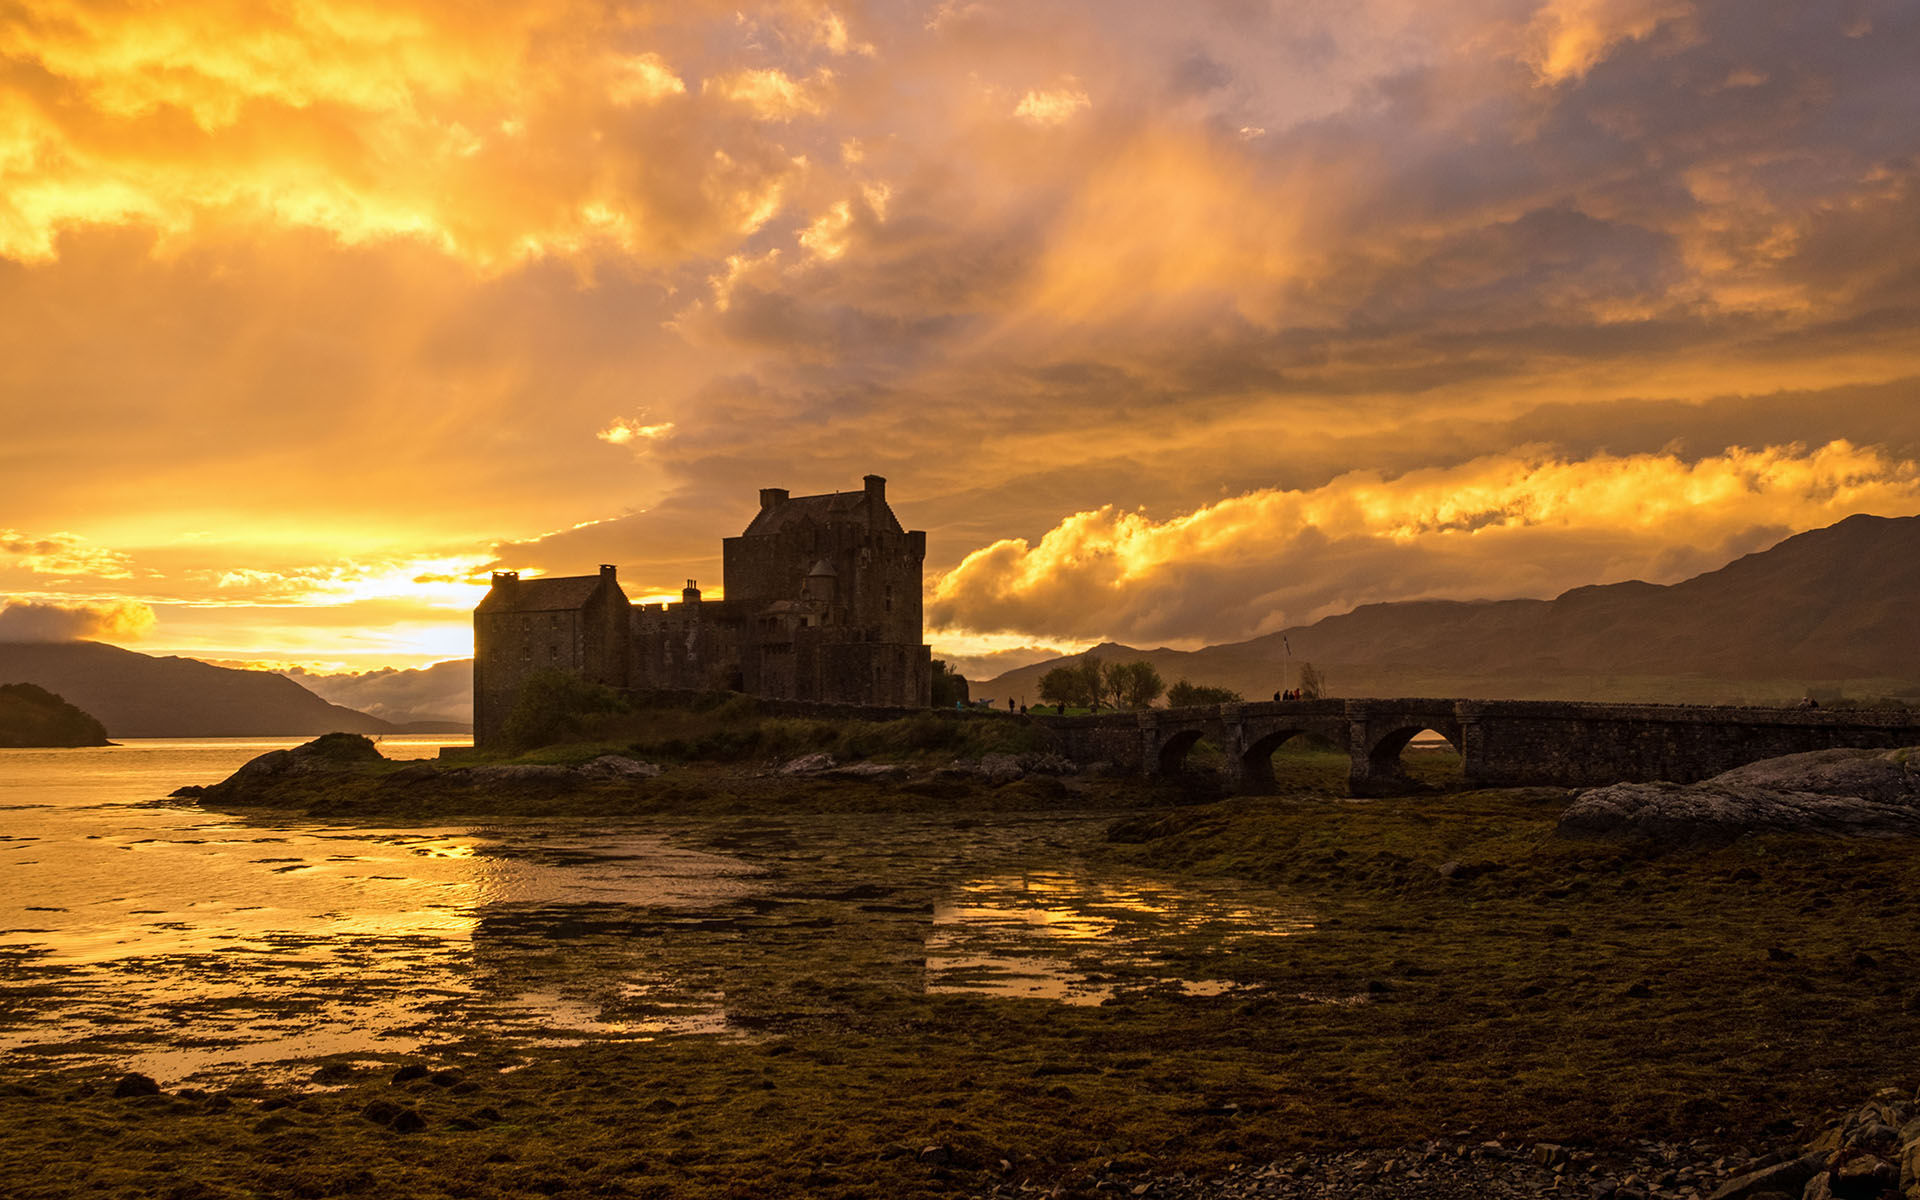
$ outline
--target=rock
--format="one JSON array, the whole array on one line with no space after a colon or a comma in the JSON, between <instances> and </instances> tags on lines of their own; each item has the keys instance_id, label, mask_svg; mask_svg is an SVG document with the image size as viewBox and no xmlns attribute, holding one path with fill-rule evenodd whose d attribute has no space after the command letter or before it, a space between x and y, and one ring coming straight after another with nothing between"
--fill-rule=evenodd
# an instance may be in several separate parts
<instances>
[{"instance_id":1,"label":"rock","mask_svg":"<svg viewBox=\"0 0 1920 1200\"><path fill-rule=\"evenodd\" d=\"M896 764L858 762L835 767L821 773L827 776L838 779L879 780L900 778L910 774L909 768Z\"/></svg>"},{"instance_id":2,"label":"rock","mask_svg":"<svg viewBox=\"0 0 1920 1200\"><path fill-rule=\"evenodd\" d=\"M363 735L347 733L329 733L296 747L268 752L251 760L236 771L232 780L255 781L291 775L355 771L387 761L372 740Z\"/></svg>"},{"instance_id":3,"label":"rock","mask_svg":"<svg viewBox=\"0 0 1920 1200\"><path fill-rule=\"evenodd\" d=\"M994 783L1011 782L1024 777L1025 771L1017 756L1004 753L991 753L981 756L977 769L978 774Z\"/></svg>"},{"instance_id":4,"label":"rock","mask_svg":"<svg viewBox=\"0 0 1920 1200\"><path fill-rule=\"evenodd\" d=\"M1736 769L1697 784L1625 783L1578 792L1554 831L1556 837L1608 839L1643 838L1665 845L1720 845L1752 832L1809 833L1836 836L1920 836L1920 754L1907 750L1831 750L1767 760Z\"/></svg>"},{"instance_id":5,"label":"rock","mask_svg":"<svg viewBox=\"0 0 1920 1200\"><path fill-rule=\"evenodd\" d=\"M830 770L837 765L835 760L831 755L824 753L814 753L790 760L778 768L779 773L789 775L811 774Z\"/></svg>"},{"instance_id":6,"label":"rock","mask_svg":"<svg viewBox=\"0 0 1920 1200\"><path fill-rule=\"evenodd\" d=\"M410 1063L399 1068L391 1078L391 1083L397 1085L428 1077L430 1073L426 1066L416 1063Z\"/></svg>"},{"instance_id":7,"label":"rock","mask_svg":"<svg viewBox=\"0 0 1920 1200\"><path fill-rule=\"evenodd\" d=\"M156 1081L150 1077L139 1073L128 1073L118 1080L112 1093L114 1098L124 1098L161 1095L161 1089Z\"/></svg>"},{"instance_id":8,"label":"rock","mask_svg":"<svg viewBox=\"0 0 1920 1200\"><path fill-rule=\"evenodd\" d=\"M1912 803L1920 798L1920 753L1911 747L1892 751L1872 749L1835 749L1783 756L1746 765L1717 775L1712 782L1772 790L1849 797L1893 803Z\"/></svg>"},{"instance_id":9,"label":"rock","mask_svg":"<svg viewBox=\"0 0 1920 1200\"><path fill-rule=\"evenodd\" d=\"M416 1110L410 1108L401 1110L386 1126L397 1133L406 1134L417 1132L424 1129L427 1123L423 1116Z\"/></svg>"},{"instance_id":10,"label":"rock","mask_svg":"<svg viewBox=\"0 0 1920 1200\"><path fill-rule=\"evenodd\" d=\"M603 755L578 768L581 774L591 777L623 779L652 779L663 773L664 767L617 755Z\"/></svg>"},{"instance_id":11,"label":"rock","mask_svg":"<svg viewBox=\"0 0 1920 1200\"><path fill-rule=\"evenodd\" d=\"M1710 1195L1709 1200L1757 1200L1765 1192L1782 1192L1797 1195L1825 1165L1824 1155L1806 1155L1735 1176Z\"/></svg>"},{"instance_id":12,"label":"rock","mask_svg":"<svg viewBox=\"0 0 1920 1200\"><path fill-rule=\"evenodd\" d=\"M564 766L543 764L495 764L463 768L443 774L447 777L488 784L532 782L569 782L579 778L579 772L574 768Z\"/></svg>"}]
</instances>

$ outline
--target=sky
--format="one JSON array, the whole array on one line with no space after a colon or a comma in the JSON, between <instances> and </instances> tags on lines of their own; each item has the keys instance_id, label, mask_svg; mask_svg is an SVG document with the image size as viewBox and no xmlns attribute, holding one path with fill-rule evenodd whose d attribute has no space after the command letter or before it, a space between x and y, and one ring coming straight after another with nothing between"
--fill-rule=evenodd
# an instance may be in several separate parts
<instances>
[{"instance_id":1,"label":"sky","mask_svg":"<svg viewBox=\"0 0 1920 1200\"><path fill-rule=\"evenodd\" d=\"M94 637L148 652L340 670L420 665L471 653L470 613L493 569L576 575L613 562L633 599L720 585L719 540L744 528L764 486L812 495L884 475L898 516L927 535L928 640L975 676L1102 640L1185 647L1238 640L1384 600L1533 596L1631 577L1669 583L1854 513L1920 514L1920 7L1907 0L1199 0L1183 5L1095 0L764 4L257 0L0 3L0 640Z\"/></svg>"}]
</instances>

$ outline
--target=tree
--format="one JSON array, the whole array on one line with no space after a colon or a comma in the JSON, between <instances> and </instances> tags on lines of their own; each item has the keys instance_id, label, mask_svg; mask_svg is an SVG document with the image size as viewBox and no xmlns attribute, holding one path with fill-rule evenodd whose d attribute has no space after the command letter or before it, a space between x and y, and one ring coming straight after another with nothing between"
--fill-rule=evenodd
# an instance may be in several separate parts
<instances>
[{"instance_id":1,"label":"tree","mask_svg":"<svg viewBox=\"0 0 1920 1200\"><path fill-rule=\"evenodd\" d=\"M1105 691L1116 707L1131 709L1146 708L1164 692L1164 682L1155 668L1147 660L1136 660L1126 663L1117 663L1106 666L1104 674Z\"/></svg>"},{"instance_id":2,"label":"tree","mask_svg":"<svg viewBox=\"0 0 1920 1200\"><path fill-rule=\"evenodd\" d=\"M1245 699L1240 693L1229 688L1193 684L1183 678L1166 691L1166 695L1169 707L1178 708L1240 702Z\"/></svg>"},{"instance_id":3,"label":"tree","mask_svg":"<svg viewBox=\"0 0 1920 1200\"><path fill-rule=\"evenodd\" d=\"M502 729L508 746L515 754L546 745L585 738L600 718L631 710L625 700L611 688L585 680L563 670L547 669L528 676L519 689L515 703Z\"/></svg>"},{"instance_id":4,"label":"tree","mask_svg":"<svg viewBox=\"0 0 1920 1200\"><path fill-rule=\"evenodd\" d=\"M1108 692L1104 661L1097 656L1090 653L1083 656L1076 668L1081 677L1081 693L1084 703L1096 711Z\"/></svg>"},{"instance_id":5,"label":"tree","mask_svg":"<svg viewBox=\"0 0 1920 1200\"><path fill-rule=\"evenodd\" d=\"M1299 671L1299 688L1302 698L1310 700L1322 698L1326 681L1311 663L1302 662Z\"/></svg>"},{"instance_id":6,"label":"tree","mask_svg":"<svg viewBox=\"0 0 1920 1200\"><path fill-rule=\"evenodd\" d=\"M1084 707L1088 702L1085 674L1076 666L1059 666L1048 671L1041 679L1039 685L1039 695L1043 701L1061 706Z\"/></svg>"},{"instance_id":7,"label":"tree","mask_svg":"<svg viewBox=\"0 0 1920 1200\"><path fill-rule=\"evenodd\" d=\"M969 680L956 672L947 662L935 659L932 663L931 686L931 702L933 707L944 709L966 704L970 698Z\"/></svg>"}]
</instances>

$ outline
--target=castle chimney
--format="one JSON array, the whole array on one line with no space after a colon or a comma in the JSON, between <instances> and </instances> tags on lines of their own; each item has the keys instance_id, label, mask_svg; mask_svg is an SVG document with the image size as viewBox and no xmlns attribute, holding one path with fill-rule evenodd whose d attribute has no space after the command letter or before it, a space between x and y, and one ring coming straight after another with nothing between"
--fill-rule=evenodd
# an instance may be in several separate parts
<instances>
[{"instance_id":1,"label":"castle chimney","mask_svg":"<svg viewBox=\"0 0 1920 1200\"><path fill-rule=\"evenodd\" d=\"M701 593L696 580L688 579L682 594L684 603L695 604L701 602Z\"/></svg>"},{"instance_id":2,"label":"castle chimney","mask_svg":"<svg viewBox=\"0 0 1920 1200\"><path fill-rule=\"evenodd\" d=\"M604 564L600 564L599 569L599 573L601 577L610 581L615 579L617 574L617 567L614 565Z\"/></svg>"},{"instance_id":3,"label":"castle chimney","mask_svg":"<svg viewBox=\"0 0 1920 1200\"><path fill-rule=\"evenodd\" d=\"M516 571L494 571L492 575L492 586L497 588L510 587L518 583L520 574Z\"/></svg>"},{"instance_id":4,"label":"castle chimney","mask_svg":"<svg viewBox=\"0 0 1920 1200\"><path fill-rule=\"evenodd\" d=\"M773 509L785 503L789 497L789 490L781 488L762 488L760 492L760 504L762 511Z\"/></svg>"},{"instance_id":5,"label":"castle chimney","mask_svg":"<svg viewBox=\"0 0 1920 1200\"><path fill-rule=\"evenodd\" d=\"M869 474L863 477L866 495L870 501L885 504L885 478L874 474Z\"/></svg>"}]
</instances>

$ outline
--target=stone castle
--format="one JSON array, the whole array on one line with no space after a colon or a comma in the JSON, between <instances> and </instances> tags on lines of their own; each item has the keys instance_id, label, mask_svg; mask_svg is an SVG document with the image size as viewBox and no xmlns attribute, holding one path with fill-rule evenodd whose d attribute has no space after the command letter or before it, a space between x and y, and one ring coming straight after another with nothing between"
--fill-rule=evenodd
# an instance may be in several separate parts
<instances>
[{"instance_id":1,"label":"stone castle","mask_svg":"<svg viewBox=\"0 0 1920 1200\"><path fill-rule=\"evenodd\" d=\"M705 600L691 579L677 604L629 604L612 565L602 565L597 575L520 579L517 572L498 572L475 613L474 712L476 745L497 744L524 680L538 671L556 669L617 689L728 690L766 697L869 705L926 707L930 704L930 648L923 643L921 586L926 534L904 529L887 503L884 478L868 474L861 491L794 497L782 488L761 489L759 511L740 536L723 539L723 600Z\"/></svg>"}]
</instances>

